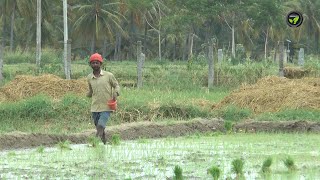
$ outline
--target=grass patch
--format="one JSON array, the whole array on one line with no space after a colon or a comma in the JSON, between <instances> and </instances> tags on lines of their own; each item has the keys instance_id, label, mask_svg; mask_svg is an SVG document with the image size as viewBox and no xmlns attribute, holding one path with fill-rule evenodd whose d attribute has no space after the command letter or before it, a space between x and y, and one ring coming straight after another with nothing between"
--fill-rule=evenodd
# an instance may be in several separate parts
<instances>
[{"instance_id":1,"label":"grass patch","mask_svg":"<svg viewBox=\"0 0 320 180\"><path fill-rule=\"evenodd\" d=\"M316 121L320 121L320 110L304 109L286 109L288 110L283 110L278 112L270 113L272 112L263 113L259 115L257 115L256 119L259 120L266 121L270 121L289 120L305 120Z\"/></svg>"},{"instance_id":2,"label":"grass patch","mask_svg":"<svg viewBox=\"0 0 320 180\"><path fill-rule=\"evenodd\" d=\"M113 134L111 138L111 144L116 146L119 145L120 145L121 139L120 135L118 134Z\"/></svg>"},{"instance_id":3,"label":"grass patch","mask_svg":"<svg viewBox=\"0 0 320 180\"><path fill-rule=\"evenodd\" d=\"M73 150L71 148L70 141L66 140L67 141L62 141L58 142L57 146L59 150L60 149L61 151L66 150Z\"/></svg>"},{"instance_id":4,"label":"grass patch","mask_svg":"<svg viewBox=\"0 0 320 180\"><path fill-rule=\"evenodd\" d=\"M249 109L240 108L234 105L231 105L224 107L221 109L216 111L217 116L222 117L224 120L229 121L240 121L242 120L250 117L253 116L252 111Z\"/></svg>"}]
</instances>

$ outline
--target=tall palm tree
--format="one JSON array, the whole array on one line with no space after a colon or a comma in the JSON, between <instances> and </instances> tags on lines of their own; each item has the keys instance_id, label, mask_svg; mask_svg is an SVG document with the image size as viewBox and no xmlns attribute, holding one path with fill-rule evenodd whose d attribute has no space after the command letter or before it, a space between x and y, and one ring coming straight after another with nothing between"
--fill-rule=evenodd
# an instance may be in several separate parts
<instances>
[{"instance_id":1,"label":"tall palm tree","mask_svg":"<svg viewBox=\"0 0 320 180\"><path fill-rule=\"evenodd\" d=\"M73 27L75 34L80 35L85 35L84 39L88 40L91 39L91 53L95 52L97 44L96 45L97 40L102 40L106 37L112 39L115 32L118 31L123 31L120 23L123 18L118 9L119 2L113 2L107 3L103 0L89 0L87 4L82 4L78 7L76 9L78 16L74 23Z\"/></svg>"}]
</instances>

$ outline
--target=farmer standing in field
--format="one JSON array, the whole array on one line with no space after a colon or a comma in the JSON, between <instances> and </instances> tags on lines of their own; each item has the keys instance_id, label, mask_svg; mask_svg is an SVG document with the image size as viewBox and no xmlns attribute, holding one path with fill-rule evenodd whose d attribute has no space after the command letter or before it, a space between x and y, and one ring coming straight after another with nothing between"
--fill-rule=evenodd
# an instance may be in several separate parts
<instances>
[{"instance_id":1,"label":"farmer standing in field","mask_svg":"<svg viewBox=\"0 0 320 180\"><path fill-rule=\"evenodd\" d=\"M93 73L90 73L87 77L89 87L89 91L87 97L92 97L92 101L91 108L92 116L97 131L96 136L101 138L102 142L106 144L105 130L106 124L110 116L110 113L114 111L107 105L108 101L113 99L115 101L119 95L120 87L117 80L112 73L101 70L101 66L103 62L103 59L101 55L97 53L91 55L89 63L92 69L93 69Z\"/></svg>"}]
</instances>

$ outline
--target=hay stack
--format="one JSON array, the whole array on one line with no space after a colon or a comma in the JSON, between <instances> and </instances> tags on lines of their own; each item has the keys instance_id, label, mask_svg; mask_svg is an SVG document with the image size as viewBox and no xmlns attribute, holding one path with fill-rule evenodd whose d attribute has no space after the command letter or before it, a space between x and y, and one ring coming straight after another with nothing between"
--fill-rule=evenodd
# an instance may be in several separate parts
<instances>
[{"instance_id":1,"label":"hay stack","mask_svg":"<svg viewBox=\"0 0 320 180\"><path fill-rule=\"evenodd\" d=\"M307 70L297 67L285 67L284 70L284 76L290 79L297 79L305 77L309 72L309 70Z\"/></svg>"},{"instance_id":2,"label":"hay stack","mask_svg":"<svg viewBox=\"0 0 320 180\"><path fill-rule=\"evenodd\" d=\"M3 92L2 92L0 88L0 102L3 102L7 100L7 95Z\"/></svg>"},{"instance_id":3,"label":"hay stack","mask_svg":"<svg viewBox=\"0 0 320 180\"><path fill-rule=\"evenodd\" d=\"M87 88L87 83L85 78L76 80L66 80L54 75L47 74L40 76L34 76L22 75L18 76L12 81L0 89L7 95L7 100L17 100L36 95L40 93L46 94L56 99L61 97L67 93L72 93L81 95L85 95Z\"/></svg>"},{"instance_id":4,"label":"hay stack","mask_svg":"<svg viewBox=\"0 0 320 180\"><path fill-rule=\"evenodd\" d=\"M275 112L280 110L283 108L297 109L301 108L320 109L320 79L318 78L289 79L285 78L281 78L274 76L270 76L259 80L256 84L252 85L244 85L239 89L234 91L228 96L223 99L215 108L219 108L228 105L232 104L242 108L248 108L252 110L256 113L269 112Z\"/></svg>"}]
</instances>

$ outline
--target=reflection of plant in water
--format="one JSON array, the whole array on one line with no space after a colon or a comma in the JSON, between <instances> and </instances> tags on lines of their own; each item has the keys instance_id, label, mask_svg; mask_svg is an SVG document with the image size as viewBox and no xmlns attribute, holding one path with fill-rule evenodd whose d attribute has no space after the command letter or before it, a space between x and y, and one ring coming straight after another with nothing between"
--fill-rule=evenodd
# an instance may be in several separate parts
<instances>
[{"instance_id":1,"label":"reflection of plant in water","mask_svg":"<svg viewBox=\"0 0 320 180\"><path fill-rule=\"evenodd\" d=\"M271 167L273 161L271 157L269 157L265 160L264 160L261 170L263 173L270 173L271 171L270 167Z\"/></svg>"},{"instance_id":2,"label":"reflection of plant in water","mask_svg":"<svg viewBox=\"0 0 320 180\"><path fill-rule=\"evenodd\" d=\"M216 166L213 166L207 170L207 173L211 175L212 176L214 180L218 180L220 176L221 172L220 168Z\"/></svg>"},{"instance_id":3,"label":"reflection of plant in water","mask_svg":"<svg viewBox=\"0 0 320 180\"><path fill-rule=\"evenodd\" d=\"M297 169L293 159L291 157L287 157L284 161L283 159L284 164L288 169L290 171L295 171Z\"/></svg>"},{"instance_id":4,"label":"reflection of plant in water","mask_svg":"<svg viewBox=\"0 0 320 180\"><path fill-rule=\"evenodd\" d=\"M183 172L182 168L180 166L176 165L174 169L174 178L172 179L177 180L183 180L182 172Z\"/></svg>"}]
</instances>

